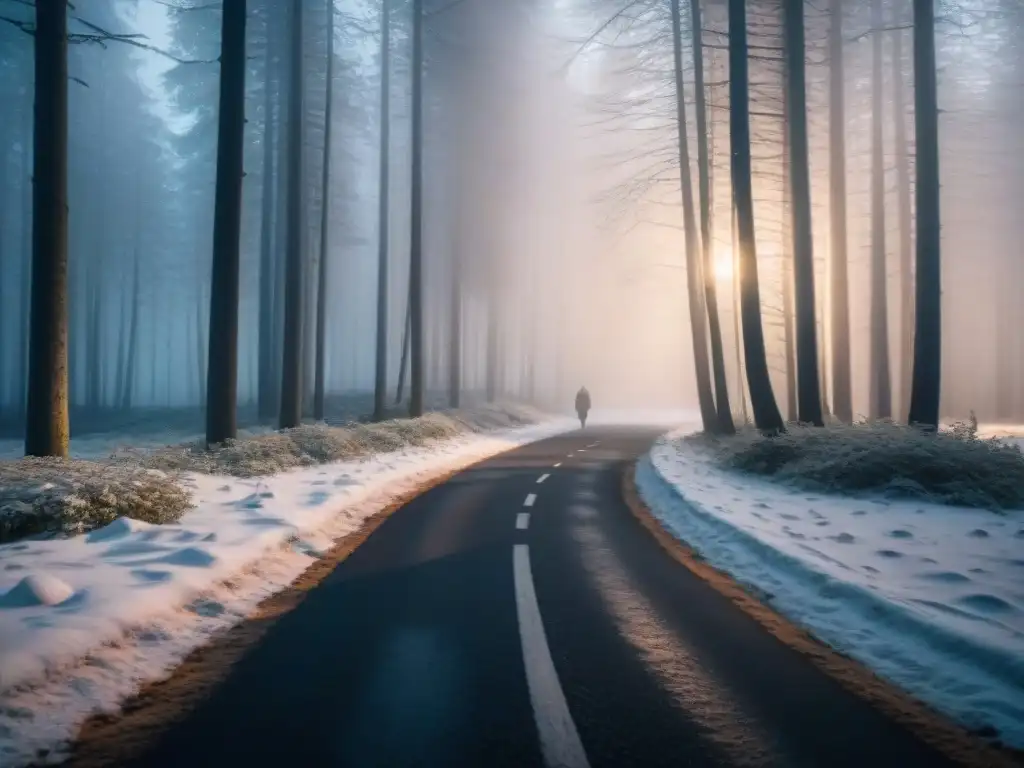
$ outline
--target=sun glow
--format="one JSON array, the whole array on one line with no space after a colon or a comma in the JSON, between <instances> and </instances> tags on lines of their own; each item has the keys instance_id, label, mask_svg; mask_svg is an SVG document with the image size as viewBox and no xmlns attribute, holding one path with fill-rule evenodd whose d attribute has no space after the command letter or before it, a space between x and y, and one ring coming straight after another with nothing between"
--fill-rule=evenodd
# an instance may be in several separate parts
<instances>
[{"instance_id":1,"label":"sun glow","mask_svg":"<svg viewBox=\"0 0 1024 768\"><path fill-rule=\"evenodd\" d=\"M721 282L728 282L732 280L734 273L734 266L732 254L720 252L716 254L714 261L714 271L716 279Z\"/></svg>"}]
</instances>

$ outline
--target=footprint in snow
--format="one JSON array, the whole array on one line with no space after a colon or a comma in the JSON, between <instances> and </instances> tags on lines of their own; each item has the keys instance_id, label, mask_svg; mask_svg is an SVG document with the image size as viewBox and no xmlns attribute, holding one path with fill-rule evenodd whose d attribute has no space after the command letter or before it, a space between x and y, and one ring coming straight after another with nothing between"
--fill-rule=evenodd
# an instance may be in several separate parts
<instances>
[{"instance_id":1,"label":"footprint in snow","mask_svg":"<svg viewBox=\"0 0 1024 768\"><path fill-rule=\"evenodd\" d=\"M846 532L844 532L837 535L826 537L838 543L848 544L854 543L856 539L854 536Z\"/></svg>"},{"instance_id":2,"label":"footprint in snow","mask_svg":"<svg viewBox=\"0 0 1024 768\"><path fill-rule=\"evenodd\" d=\"M330 498L330 494L322 491L316 491L311 493L310 493L307 499L307 506L317 506L322 504Z\"/></svg>"},{"instance_id":3,"label":"footprint in snow","mask_svg":"<svg viewBox=\"0 0 1024 768\"><path fill-rule=\"evenodd\" d=\"M312 486L322 486L327 484L327 481L323 480L316 480L311 483Z\"/></svg>"},{"instance_id":4,"label":"footprint in snow","mask_svg":"<svg viewBox=\"0 0 1024 768\"><path fill-rule=\"evenodd\" d=\"M796 521L800 519L799 516L788 513L781 513L780 516L783 519L792 521Z\"/></svg>"},{"instance_id":5,"label":"footprint in snow","mask_svg":"<svg viewBox=\"0 0 1024 768\"><path fill-rule=\"evenodd\" d=\"M856 510L851 513L854 516L863 516L867 514L868 513L864 510Z\"/></svg>"},{"instance_id":6,"label":"footprint in snow","mask_svg":"<svg viewBox=\"0 0 1024 768\"><path fill-rule=\"evenodd\" d=\"M825 527L830 525L830 521L822 519L817 522L816 525L820 527Z\"/></svg>"},{"instance_id":7,"label":"footprint in snow","mask_svg":"<svg viewBox=\"0 0 1024 768\"><path fill-rule=\"evenodd\" d=\"M220 492L227 492L231 490L231 485L226 484L221 486L217 489Z\"/></svg>"},{"instance_id":8,"label":"footprint in snow","mask_svg":"<svg viewBox=\"0 0 1024 768\"><path fill-rule=\"evenodd\" d=\"M913 534L907 530L901 529L897 529L890 531L888 535L893 538L900 539L908 539L913 538Z\"/></svg>"},{"instance_id":9,"label":"footprint in snow","mask_svg":"<svg viewBox=\"0 0 1024 768\"><path fill-rule=\"evenodd\" d=\"M187 605L186 609L199 616L213 618L222 615L226 610L224 606L219 602L212 600L200 598Z\"/></svg>"},{"instance_id":10,"label":"footprint in snow","mask_svg":"<svg viewBox=\"0 0 1024 768\"><path fill-rule=\"evenodd\" d=\"M808 511L809 515L817 520L821 520L825 517L819 513L815 509L811 508Z\"/></svg>"},{"instance_id":11,"label":"footprint in snow","mask_svg":"<svg viewBox=\"0 0 1024 768\"><path fill-rule=\"evenodd\" d=\"M903 554L897 551L885 549L877 551L876 554L880 556L885 558L894 559L903 557Z\"/></svg>"},{"instance_id":12,"label":"footprint in snow","mask_svg":"<svg viewBox=\"0 0 1024 768\"><path fill-rule=\"evenodd\" d=\"M929 557L922 557L921 560L922 562L930 564L936 564L937 560L934 559Z\"/></svg>"},{"instance_id":13,"label":"footprint in snow","mask_svg":"<svg viewBox=\"0 0 1024 768\"><path fill-rule=\"evenodd\" d=\"M807 537L803 534L798 532L793 531L787 526L783 526L783 531L790 537L796 540L806 540Z\"/></svg>"},{"instance_id":14,"label":"footprint in snow","mask_svg":"<svg viewBox=\"0 0 1024 768\"><path fill-rule=\"evenodd\" d=\"M1013 611L1013 606L1009 603L996 596L989 594L975 594L960 598L955 602L968 607L986 613L1001 613Z\"/></svg>"},{"instance_id":15,"label":"footprint in snow","mask_svg":"<svg viewBox=\"0 0 1024 768\"><path fill-rule=\"evenodd\" d=\"M1015 537L1015 538L1024 539L1024 529L1021 529L1016 532Z\"/></svg>"},{"instance_id":16,"label":"footprint in snow","mask_svg":"<svg viewBox=\"0 0 1024 768\"><path fill-rule=\"evenodd\" d=\"M770 505L762 501L758 501L752 505L754 508L763 509L771 509Z\"/></svg>"},{"instance_id":17,"label":"footprint in snow","mask_svg":"<svg viewBox=\"0 0 1024 768\"><path fill-rule=\"evenodd\" d=\"M988 531L979 528L971 531L968 536L975 538L988 538L989 536Z\"/></svg>"},{"instance_id":18,"label":"footprint in snow","mask_svg":"<svg viewBox=\"0 0 1024 768\"><path fill-rule=\"evenodd\" d=\"M870 566L865 565L861 568L867 572L874 574L878 574L879 570L871 566Z\"/></svg>"}]
</instances>

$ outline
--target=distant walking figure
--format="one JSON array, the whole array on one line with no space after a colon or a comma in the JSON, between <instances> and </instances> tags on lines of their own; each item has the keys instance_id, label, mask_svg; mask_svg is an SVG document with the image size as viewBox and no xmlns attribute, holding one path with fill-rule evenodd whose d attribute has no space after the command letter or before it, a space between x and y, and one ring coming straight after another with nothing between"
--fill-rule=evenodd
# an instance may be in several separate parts
<instances>
[{"instance_id":1,"label":"distant walking figure","mask_svg":"<svg viewBox=\"0 0 1024 768\"><path fill-rule=\"evenodd\" d=\"M587 416L591 406L591 399L588 391L584 385L577 393L575 399L575 408L581 423L581 428L585 428Z\"/></svg>"}]
</instances>

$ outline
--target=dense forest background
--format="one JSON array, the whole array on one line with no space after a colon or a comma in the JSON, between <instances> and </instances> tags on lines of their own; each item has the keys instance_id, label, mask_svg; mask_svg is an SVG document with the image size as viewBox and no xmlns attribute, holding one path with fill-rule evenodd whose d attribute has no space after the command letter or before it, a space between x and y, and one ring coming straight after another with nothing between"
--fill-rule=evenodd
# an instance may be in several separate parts
<instances>
[{"instance_id":1,"label":"dense forest background","mask_svg":"<svg viewBox=\"0 0 1024 768\"><path fill-rule=\"evenodd\" d=\"M316 417L318 369L336 419L370 415L382 347L389 403L408 395L409 262L415 233L422 237L422 383L429 405L511 396L561 408L585 382L599 407L696 405L693 343L707 345L702 321L693 326L680 176L679 93L689 113L683 131L695 191L701 142L707 147L707 209L712 281L717 285L724 371L737 418L749 411L738 297L741 280L731 181L728 4L705 0L696 58L692 5L652 0L389 0L307 0L296 15L293 3L249 0L247 18L238 398L244 424L277 419L285 353L286 254L294 237L301 251L302 411ZM131 427L143 412L176 425L200 421L206 398L216 175L221 3L196 0L79 0L69 12L69 393L72 432ZM843 184L851 415L906 419L913 357L917 181L912 0L803 4L810 222L821 401L834 412L837 363L835 181ZM936 5L942 272L942 417L1024 422L1020 301L1024 135L1024 8L1013 0L974 0ZM772 388L784 415L796 419L798 375L791 176L792 68L785 64L785 1L746 2L754 217L765 350ZM30 3L0 1L0 429L10 437L24 430L32 252L34 10ZM414 13L422 12L421 175L414 174ZM289 231L290 179L298 168L300 228ZM387 266L383 304L378 289L382 252ZM837 131L833 101L839 92L845 110ZM381 99L383 55L388 61L387 99ZM700 100L706 113L703 132L692 110ZM419 195L422 227L410 214Z\"/></svg>"}]
</instances>

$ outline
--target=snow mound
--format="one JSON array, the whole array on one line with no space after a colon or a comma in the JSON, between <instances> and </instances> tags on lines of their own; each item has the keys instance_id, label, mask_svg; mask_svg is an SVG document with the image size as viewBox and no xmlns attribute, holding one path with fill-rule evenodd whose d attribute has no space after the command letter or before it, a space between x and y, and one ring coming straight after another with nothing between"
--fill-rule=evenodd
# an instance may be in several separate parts
<instances>
[{"instance_id":1,"label":"snow mound","mask_svg":"<svg viewBox=\"0 0 1024 768\"><path fill-rule=\"evenodd\" d=\"M921 501L823 496L774 484L717 467L718 457L701 450L698 443L671 436L658 442L636 471L642 497L670 532L826 643L874 669L880 675L972 728L995 729L1005 743L1024 748L1024 553L1024 513L1015 510L1000 514Z\"/></svg>"},{"instance_id":2,"label":"snow mound","mask_svg":"<svg viewBox=\"0 0 1024 768\"><path fill-rule=\"evenodd\" d=\"M65 582L51 575L43 573L24 577L12 588L0 597L0 608L17 608L39 606L54 606L62 604L74 595L74 589Z\"/></svg>"}]
</instances>

